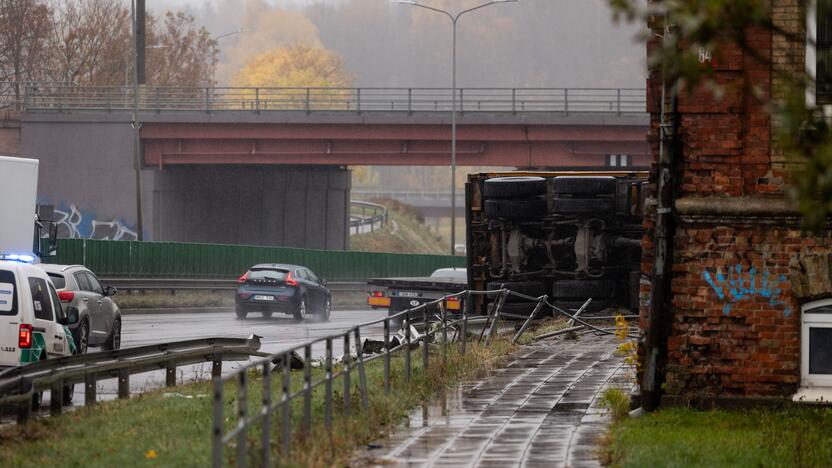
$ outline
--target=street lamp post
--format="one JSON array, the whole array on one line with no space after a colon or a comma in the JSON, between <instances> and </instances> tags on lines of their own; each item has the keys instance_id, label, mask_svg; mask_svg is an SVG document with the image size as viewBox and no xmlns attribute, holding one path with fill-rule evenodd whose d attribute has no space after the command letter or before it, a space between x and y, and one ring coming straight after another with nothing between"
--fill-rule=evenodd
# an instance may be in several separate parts
<instances>
[{"instance_id":1,"label":"street lamp post","mask_svg":"<svg viewBox=\"0 0 832 468\"><path fill-rule=\"evenodd\" d=\"M220 40L232 36L245 33L252 32L252 30L248 29L241 28L238 30L229 32L218 36L213 39L218 42ZM216 86L216 64L212 70L211 88L212 87Z\"/></svg>"},{"instance_id":2,"label":"street lamp post","mask_svg":"<svg viewBox=\"0 0 832 468\"><path fill-rule=\"evenodd\" d=\"M495 0L461 11L455 15L448 11L441 9L421 4L414 0L397 0L395 3L410 5L443 14L451 20L452 24L452 107L451 120L452 124L451 151L451 233L450 254L455 256L456 228L456 181L455 177L456 171L456 165L457 127L456 122L457 108L456 63L457 25L460 18L466 14L495 4L504 3L512 3L520 0Z\"/></svg>"},{"instance_id":3,"label":"street lamp post","mask_svg":"<svg viewBox=\"0 0 832 468\"><path fill-rule=\"evenodd\" d=\"M133 95L132 123L133 143L133 154L135 177L136 210L137 224L137 240L142 241L143 237L142 189L141 188L141 170L140 125L138 119L138 84L139 80L138 51L138 30L136 8L136 2L131 0L131 14L133 46L132 54L134 59L132 91Z\"/></svg>"}]
</instances>

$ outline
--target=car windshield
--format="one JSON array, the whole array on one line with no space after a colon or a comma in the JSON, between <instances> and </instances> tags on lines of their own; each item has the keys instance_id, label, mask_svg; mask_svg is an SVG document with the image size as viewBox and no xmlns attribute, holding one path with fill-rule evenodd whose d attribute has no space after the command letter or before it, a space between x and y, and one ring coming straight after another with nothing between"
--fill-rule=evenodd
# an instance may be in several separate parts
<instances>
[{"instance_id":1,"label":"car windshield","mask_svg":"<svg viewBox=\"0 0 832 468\"><path fill-rule=\"evenodd\" d=\"M248 280L262 280L281 281L285 279L288 272L287 270L272 269L261 268L251 269L248 274Z\"/></svg>"},{"instance_id":2,"label":"car windshield","mask_svg":"<svg viewBox=\"0 0 832 468\"><path fill-rule=\"evenodd\" d=\"M56 273L47 273L54 286L56 290L60 290L66 288L66 282L64 276Z\"/></svg>"}]
</instances>

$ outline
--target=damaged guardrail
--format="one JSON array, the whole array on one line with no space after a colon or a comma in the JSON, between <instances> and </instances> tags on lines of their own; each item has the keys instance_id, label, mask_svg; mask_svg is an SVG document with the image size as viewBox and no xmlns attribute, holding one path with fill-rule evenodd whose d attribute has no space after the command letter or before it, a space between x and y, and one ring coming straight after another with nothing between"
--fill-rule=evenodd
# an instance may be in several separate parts
<instances>
[{"instance_id":1,"label":"damaged guardrail","mask_svg":"<svg viewBox=\"0 0 832 468\"><path fill-rule=\"evenodd\" d=\"M369 406L365 367L370 361L383 359L383 392L388 395L391 390L391 358L394 353L404 353L404 379L410 383L413 367L413 351L421 352L421 369L428 370L430 359L429 345L437 335L443 361L447 362L449 342L456 342L460 353L464 355L469 338L469 327L474 321L482 323L476 342L488 345L496 332L500 316L518 317L501 312L509 294L538 303L515 337L515 342L544 306L586 328L607 334L613 331L591 325L579 316L590 300L575 314L568 313L550 302L548 296L530 297L504 289L486 291L462 291L387 317L357 325L344 332L316 339L292 347L241 367L225 377L214 376L212 439L212 466L223 466L226 445L236 445L236 466L245 467L252 439L247 431L260 423L260 446L254 449L261 454L255 461L258 466L271 466L273 423L279 424L278 449L287 455L292 434L291 419L291 402L299 398L303 400L300 432L310 434L312 422L312 398L314 389L324 385L324 423L327 431L332 437L335 379L342 378L342 413L348 416L353 408L351 380L357 373L359 404L365 411ZM465 299L475 295L496 296L487 316L470 317L470 300L465 300L461 316L450 317L444 303L450 298ZM225 431L224 386L232 381L237 383L236 412L231 430ZM249 415L249 373L259 369L263 375L262 400ZM324 342L325 354L321 364L324 370L322 378L313 381L312 346ZM383 323L383 342L362 342L362 329ZM292 370L303 370L303 384L300 390L292 393ZM279 379L279 398L273 401L273 375ZM391 336L391 324L403 318L401 329L395 336ZM343 355L339 360L333 354L336 345L343 345ZM412 325L417 321L425 324L421 333ZM438 308L439 314L429 313L428 308ZM336 370L336 361L340 361L340 369Z\"/></svg>"},{"instance_id":2,"label":"damaged guardrail","mask_svg":"<svg viewBox=\"0 0 832 468\"><path fill-rule=\"evenodd\" d=\"M203 362L212 362L212 376L217 377L221 376L223 360L247 359L251 356L263 356L258 351L260 347L260 338L254 335L247 339L233 338L211 338L191 340L69 356L56 359L49 359L8 369L0 373L0 406L12 405L17 407L17 422L24 423L31 415L33 395L50 389L50 414L60 414L64 405L62 388L80 383L85 384L85 405L95 404L97 400L97 381L104 379L118 378L118 399L130 398L130 375L165 369L166 373L166 387L176 386L176 368L181 366Z\"/></svg>"}]
</instances>

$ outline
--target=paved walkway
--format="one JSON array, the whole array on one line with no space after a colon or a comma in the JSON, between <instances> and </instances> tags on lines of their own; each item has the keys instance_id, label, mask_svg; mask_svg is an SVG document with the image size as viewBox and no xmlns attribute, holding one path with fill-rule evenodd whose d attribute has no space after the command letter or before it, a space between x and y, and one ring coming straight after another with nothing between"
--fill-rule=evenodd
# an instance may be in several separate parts
<instances>
[{"instance_id":1,"label":"paved walkway","mask_svg":"<svg viewBox=\"0 0 832 468\"><path fill-rule=\"evenodd\" d=\"M463 385L431 405L416 411L410 416L408 425L386 439L377 442L362 458L362 464L392 466L478 467L549 466L560 467L599 466L597 440L606 430L608 420L599 404L600 395L606 387L615 386L629 390L632 378L621 357L614 354L617 343L613 337L584 336L577 341L556 341L536 346L487 378Z\"/></svg>"}]
</instances>

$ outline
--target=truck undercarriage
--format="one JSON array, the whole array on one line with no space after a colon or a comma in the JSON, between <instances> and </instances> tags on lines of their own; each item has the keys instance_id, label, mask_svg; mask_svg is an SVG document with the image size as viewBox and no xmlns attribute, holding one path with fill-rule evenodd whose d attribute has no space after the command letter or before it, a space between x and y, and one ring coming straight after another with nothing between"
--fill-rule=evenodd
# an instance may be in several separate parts
<instances>
[{"instance_id":1,"label":"truck undercarriage","mask_svg":"<svg viewBox=\"0 0 832 468\"><path fill-rule=\"evenodd\" d=\"M638 308L642 227L642 188L647 174L638 172L574 173L541 172L531 173L508 172L471 174L466 185L467 241L469 284L476 290L504 288L531 297L546 295L558 306L565 309L577 309L588 297L593 299L590 312L614 307ZM527 316L534 308L534 303L511 295L504 304L503 312L510 315ZM487 300L482 299L473 306L480 313L486 313Z\"/></svg>"}]
</instances>

